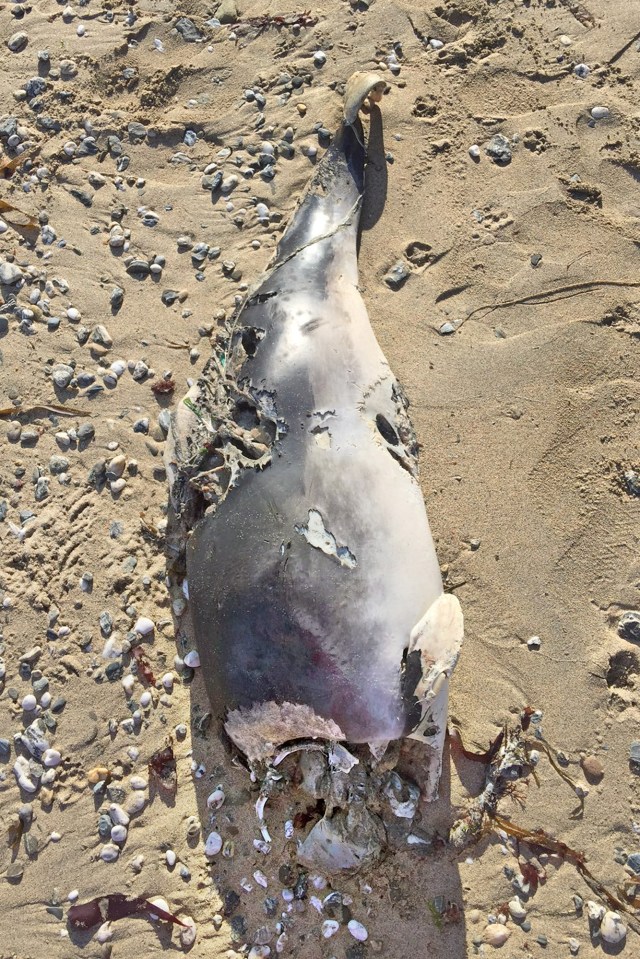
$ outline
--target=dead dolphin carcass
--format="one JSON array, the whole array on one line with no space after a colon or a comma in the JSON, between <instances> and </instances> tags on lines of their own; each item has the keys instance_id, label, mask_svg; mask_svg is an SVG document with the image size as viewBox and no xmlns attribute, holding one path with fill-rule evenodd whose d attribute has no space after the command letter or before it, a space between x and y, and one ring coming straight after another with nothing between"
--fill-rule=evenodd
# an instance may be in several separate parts
<instances>
[{"instance_id":1,"label":"dead dolphin carcass","mask_svg":"<svg viewBox=\"0 0 640 959\"><path fill-rule=\"evenodd\" d=\"M332 865L358 865L377 844L377 824L366 810L366 788L352 788L363 767L341 744L369 744L374 767L390 742L407 736L424 743L428 800L437 796L446 726L448 682L462 643L462 616L457 599L445 593L417 476L417 447L404 396L374 336L358 286L357 239L366 160L363 129L358 113L365 100L379 101L385 84L376 73L355 74L346 85L344 119L278 246L275 257L233 322L224 356L215 356L172 418L166 458L174 517L191 532L186 551L191 613L210 702L230 738L254 766L272 764L282 744L319 744L327 748L304 753L305 777L323 791L330 812L345 799L350 811L326 816L304 843ZM379 788L395 788L388 774Z\"/></svg>"}]
</instances>

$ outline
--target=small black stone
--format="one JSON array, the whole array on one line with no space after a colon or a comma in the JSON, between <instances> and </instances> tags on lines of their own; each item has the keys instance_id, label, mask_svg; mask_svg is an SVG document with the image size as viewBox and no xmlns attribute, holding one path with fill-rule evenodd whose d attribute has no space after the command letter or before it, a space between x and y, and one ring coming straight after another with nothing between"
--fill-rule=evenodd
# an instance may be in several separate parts
<instances>
[{"instance_id":1,"label":"small black stone","mask_svg":"<svg viewBox=\"0 0 640 959\"><path fill-rule=\"evenodd\" d=\"M240 903L240 896L233 890L227 890L223 895L223 906L222 910L224 917L231 917L238 907Z\"/></svg>"},{"instance_id":2,"label":"small black stone","mask_svg":"<svg viewBox=\"0 0 640 959\"><path fill-rule=\"evenodd\" d=\"M234 933L238 936L242 936L246 935L247 930L248 926L247 920L242 916L235 916L231 919L230 923L233 934Z\"/></svg>"}]
</instances>

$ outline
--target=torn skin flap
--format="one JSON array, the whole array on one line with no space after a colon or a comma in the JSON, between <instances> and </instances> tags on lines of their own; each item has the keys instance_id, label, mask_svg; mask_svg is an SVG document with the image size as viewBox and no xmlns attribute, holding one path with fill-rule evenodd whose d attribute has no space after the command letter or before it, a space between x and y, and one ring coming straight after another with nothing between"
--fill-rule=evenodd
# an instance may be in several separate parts
<instances>
[{"instance_id":1,"label":"torn skin flap","mask_svg":"<svg viewBox=\"0 0 640 959\"><path fill-rule=\"evenodd\" d=\"M335 557L341 565L352 570L357 564L357 559L348 546L338 544L334 535L325 528L324 521L321 513L315 509L309 509L307 525L295 525L295 531L306 539L310 546L318 549L329 556Z\"/></svg>"}]
</instances>

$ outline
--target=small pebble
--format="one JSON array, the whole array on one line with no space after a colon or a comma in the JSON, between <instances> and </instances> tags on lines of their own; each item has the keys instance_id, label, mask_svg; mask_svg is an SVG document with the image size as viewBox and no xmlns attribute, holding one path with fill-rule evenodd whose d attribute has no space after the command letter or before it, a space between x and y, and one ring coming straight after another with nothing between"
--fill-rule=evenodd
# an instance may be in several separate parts
<instances>
[{"instance_id":1,"label":"small pebble","mask_svg":"<svg viewBox=\"0 0 640 959\"><path fill-rule=\"evenodd\" d=\"M126 840L128 831L126 826L119 824L115 824L112 828L110 833L112 841L115 843L124 843Z\"/></svg>"},{"instance_id":2,"label":"small pebble","mask_svg":"<svg viewBox=\"0 0 640 959\"><path fill-rule=\"evenodd\" d=\"M120 853L120 850L118 846L112 843L108 843L101 848L100 857L103 861L108 863L116 861Z\"/></svg>"},{"instance_id":3,"label":"small pebble","mask_svg":"<svg viewBox=\"0 0 640 959\"><path fill-rule=\"evenodd\" d=\"M183 925L180 927L179 936L181 944L184 949L189 949L195 942L197 931L196 924L192 918L183 914L179 914L178 917Z\"/></svg>"},{"instance_id":4,"label":"small pebble","mask_svg":"<svg viewBox=\"0 0 640 959\"><path fill-rule=\"evenodd\" d=\"M11 52L20 52L28 44L28 37L27 33L21 31L13 34L6 43Z\"/></svg>"},{"instance_id":5,"label":"small pebble","mask_svg":"<svg viewBox=\"0 0 640 959\"><path fill-rule=\"evenodd\" d=\"M604 766L601 760L597 756L591 755L581 758L581 765L586 778L593 783L599 782L604 777Z\"/></svg>"},{"instance_id":6,"label":"small pebble","mask_svg":"<svg viewBox=\"0 0 640 959\"><path fill-rule=\"evenodd\" d=\"M508 904L510 914L514 921L519 922L526 918L527 910L517 895Z\"/></svg>"},{"instance_id":7,"label":"small pebble","mask_svg":"<svg viewBox=\"0 0 640 959\"><path fill-rule=\"evenodd\" d=\"M195 650L190 650L184 657L184 662L187 667L194 669L200 667L200 658L198 652Z\"/></svg>"}]
</instances>

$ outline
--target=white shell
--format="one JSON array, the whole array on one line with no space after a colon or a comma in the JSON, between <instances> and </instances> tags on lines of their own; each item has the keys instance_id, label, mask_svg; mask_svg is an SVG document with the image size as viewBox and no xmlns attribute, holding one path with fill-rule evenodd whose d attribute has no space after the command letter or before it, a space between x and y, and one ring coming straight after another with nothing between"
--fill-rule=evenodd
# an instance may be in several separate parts
<instances>
[{"instance_id":1,"label":"white shell","mask_svg":"<svg viewBox=\"0 0 640 959\"><path fill-rule=\"evenodd\" d=\"M611 911L606 911L602 920L600 928L600 936L606 942L612 944L618 943L625 939L627 931L618 913Z\"/></svg>"},{"instance_id":2,"label":"white shell","mask_svg":"<svg viewBox=\"0 0 640 959\"><path fill-rule=\"evenodd\" d=\"M156 896L148 900L152 906L154 905L158 908L166 912L170 912L171 911L168 904L165 899ZM151 912L151 918L156 920L159 918Z\"/></svg>"},{"instance_id":3,"label":"white shell","mask_svg":"<svg viewBox=\"0 0 640 959\"><path fill-rule=\"evenodd\" d=\"M184 657L184 664L190 668L198 668L200 665L200 660L199 653L195 650L190 650Z\"/></svg>"},{"instance_id":4,"label":"white shell","mask_svg":"<svg viewBox=\"0 0 640 959\"><path fill-rule=\"evenodd\" d=\"M61 761L61 755L58 750L50 748L45 750L42 757L43 764L48 767L55 767L59 765Z\"/></svg>"},{"instance_id":5,"label":"white shell","mask_svg":"<svg viewBox=\"0 0 640 959\"><path fill-rule=\"evenodd\" d=\"M215 857L221 850L223 845L221 836L216 832L214 831L209 834L205 844L205 855L208 857Z\"/></svg>"},{"instance_id":6,"label":"white shell","mask_svg":"<svg viewBox=\"0 0 640 959\"><path fill-rule=\"evenodd\" d=\"M511 935L511 930L499 923L495 923L487 926L484 932L483 937L485 942L490 945L497 948L503 945Z\"/></svg>"},{"instance_id":7,"label":"white shell","mask_svg":"<svg viewBox=\"0 0 640 959\"><path fill-rule=\"evenodd\" d=\"M368 930L358 921L353 919L348 922L347 927L351 935L358 941L366 941L368 938Z\"/></svg>"},{"instance_id":8,"label":"white shell","mask_svg":"<svg viewBox=\"0 0 640 959\"><path fill-rule=\"evenodd\" d=\"M207 799L207 805L209 809L217 810L217 809L221 808L225 800L225 794L221 786L218 786L209 796Z\"/></svg>"},{"instance_id":9,"label":"white shell","mask_svg":"<svg viewBox=\"0 0 640 959\"><path fill-rule=\"evenodd\" d=\"M147 617L140 617L134 625L134 631L140 635L147 635L153 632L155 628L153 621Z\"/></svg>"},{"instance_id":10,"label":"white shell","mask_svg":"<svg viewBox=\"0 0 640 959\"><path fill-rule=\"evenodd\" d=\"M334 920L328 919L323 922L322 927L322 933L323 937L327 939L331 937L337 933L340 927L338 922Z\"/></svg>"}]
</instances>

